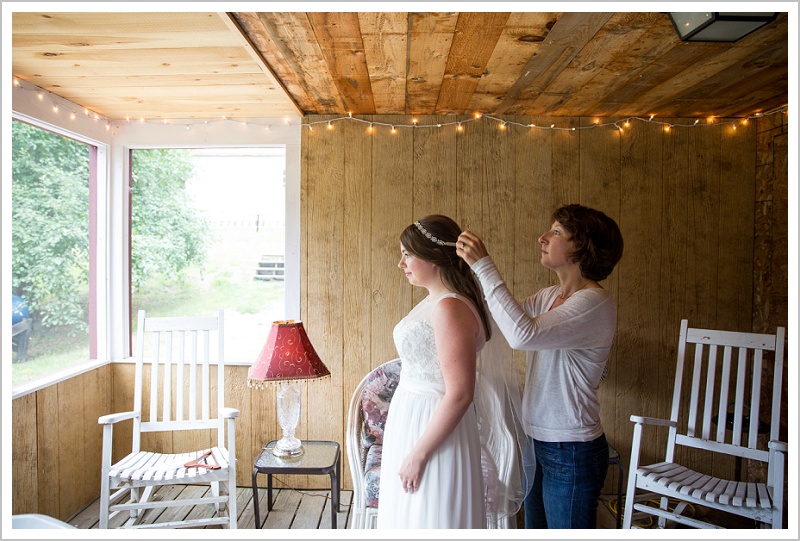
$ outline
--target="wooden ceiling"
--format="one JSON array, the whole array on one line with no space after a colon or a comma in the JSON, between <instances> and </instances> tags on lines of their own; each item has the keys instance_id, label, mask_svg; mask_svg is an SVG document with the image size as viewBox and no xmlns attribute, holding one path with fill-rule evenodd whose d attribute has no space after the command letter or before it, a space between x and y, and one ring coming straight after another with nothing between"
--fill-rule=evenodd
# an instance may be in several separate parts
<instances>
[{"instance_id":1,"label":"wooden ceiling","mask_svg":"<svg viewBox=\"0 0 800 541\"><path fill-rule=\"evenodd\" d=\"M783 12L775 21L735 43L681 43L666 12L581 13L475 12L422 13L408 12L332 13L290 12L206 13L16 12L12 14L12 70L15 77L111 119L256 118L319 114L466 114L572 116L742 117L788 105L788 14Z\"/></svg>"}]
</instances>

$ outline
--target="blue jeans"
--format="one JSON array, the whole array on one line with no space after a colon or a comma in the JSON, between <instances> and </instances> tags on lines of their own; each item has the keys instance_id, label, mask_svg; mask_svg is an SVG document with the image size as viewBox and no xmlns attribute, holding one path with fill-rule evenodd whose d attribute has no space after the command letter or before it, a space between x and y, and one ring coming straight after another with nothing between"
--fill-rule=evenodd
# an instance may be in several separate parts
<instances>
[{"instance_id":1,"label":"blue jeans","mask_svg":"<svg viewBox=\"0 0 800 541\"><path fill-rule=\"evenodd\" d=\"M528 438L528 449L534 448L535 461L526 460L525 476L529 478L533 474L533 485L525 500L525 528L576 529L596 529L596 516L599 497L607 475L609 458L608 445L604 434L590 442L545 442Z\"/></svg>"}]
</instances>

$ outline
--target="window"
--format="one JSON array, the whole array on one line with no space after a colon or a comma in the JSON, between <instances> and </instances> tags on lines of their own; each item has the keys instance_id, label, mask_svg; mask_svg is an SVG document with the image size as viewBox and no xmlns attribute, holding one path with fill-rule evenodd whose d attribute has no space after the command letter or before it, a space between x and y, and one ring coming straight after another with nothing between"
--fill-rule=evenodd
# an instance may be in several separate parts
<instances>
[{"instance_id":1,"label":"window","mask_svg":"<svg viewBox=\"0 0 800 541\"><path fill-rule=\"evenodd\" d=\"M88 361L97 355L96 329L93 323L95 311L94 254L96 213L90 211L96 196L96 170L97 148L75 140L14 119L12 123L12 157L11 282L13 310L12 325L12 386L18 386Z\"/></svg>"},{"instance_id":2,"label":"window","mask_svg":"<svg viewBox=\"0 0 800 541\"><path fill-rule=\"evenodd\" d=\"M272 321L285 318L286 151L283 146L265 148L187 149L140 149L131 151L131 292L132 332L134 336L138 309L143 309L151 316L210 315L221 309L225 309L225 339L226 361L253 362L267 338Z\"/></svg>"}]
</instances>

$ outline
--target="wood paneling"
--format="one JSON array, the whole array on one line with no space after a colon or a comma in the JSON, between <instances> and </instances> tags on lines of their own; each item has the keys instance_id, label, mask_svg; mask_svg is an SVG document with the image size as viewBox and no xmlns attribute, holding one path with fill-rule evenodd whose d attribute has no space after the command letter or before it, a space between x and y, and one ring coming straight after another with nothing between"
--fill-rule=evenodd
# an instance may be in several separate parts
<instances>
[{"instance_id":1,"label":"wood paneling","mask_svg":"<svg viewBox=\"0 0 800 541\"><path fill-rule=\"evenodd\" d=\"M621 264L603 284L616 297L619 309L618 332L607 375L601 387L602 416L609 439L628 463L632 429L628 420L631 414L667 416L670 404L679 320L687 316L693 324L750 331L752 314L756 176L758 141L753 126L675 126L667 130L659 123L633 122L621 132L611 126L591 127L596 118L557 118L557 126L577 129L549 129L553 118L503 117L520 124L536 124L544 129L510 125L504 131L493 118L464 122L464 132L456 133L455 126L400 128L392 135L388 126L377 126L371 136L360 122L335 122L333 130L302 131L309 178L317 172L319 155L327 156L325 175L341 180L320 185L310 178L303 210L313 217L304 220L308 242L305 257L307 265L330 264L326 276L347 275L336 302L343 302L357 325L366 315L353 299L365 297L356 284L370 292L373 302L368 331L340 327L345 343L350 332L370 342L369 358L364 358L367 348L348 347L341 368L347 376L331 381L345 386L328 396L340 396L342 402L312 405L330 411L331 419L308 418L308 435L330 434L327 423L343 423L354 386L369 369L396 355L390 330L425 293L407 285L396 268L397 236L415 219L432 212L446 213L481 236L518 299L554 282L554 276L538 264L537 237L550 226L550 212L559 205L576 202L601 209L619 222L627 246ZM320 279L309 267L303 305L313 343L339 344L327 336L330 307L319 306L315 294ZM312 216L340 204L347 221L360 224L358 234L371 248L370 267L365 267L349 231ZM371 169L361 162L365 157L341 160L330 152L341 140L370 156ZM664 434L656 434L644 449L650 456L662 450ZM334 262L323 253L332 245L346 247L345 256ZM368 228L360 186L371 194L371 224ZM411 118L375 116L374 122L411 124ZM732 469L733 464L703 464L720 473ZM421 125L437 123L437 116L416 117ZM667 119L675 124L693 124L688 119ZM308 123L327 119L311 116Z\"/></svg>"},{"instance_id":2,"label":"wood paneling","mask_svg":"<svg viewBox=\"0 0 800 541\"><path fill-rule=\"evenodd\" d=\"M353 389L367 371L396 356L391 329L421 297L397 269L400 232L415 219L434 211L448 214L483 237L518 299L554 282L555 276L539 265L538 236L550 226L550 212L561 204L577 202L600 208L618 221L625 240L625 255L605 285L618 300L618 330L607 376L601 387L602 418L610 441L628 464L631 433L629 415L669 416L679 320L687 316L692 324L771 333L776 325L787 325L788 225L787 125L783 113L731 131L729 126L676 127L668 132L655 123L633 123L621 134L612 127L589 128L595 119L576 117L556 121L576 130L510 127L503 131L491 118L465 122L465 132L457 133L454 126L401 128L394 134L379 124L370 135L367 124L347 120L303 129L301 181L301 315L310 338L333 375L305 384L299 438L339 440L344 452L344 425ZM99 494L101 428L96 422L99 415L129 410L133 401L133 364L115 363L13 400L13 513L38 512L66 519ZM249 486L254 458L267 441L281 437L276 417L274 388L259 390L246 388L247 366L228 366L226 404L242 411L237 423L238 485ZM115 426L116 460L130 449L130 420ZM651 458L663 448L664 433L655 432L643 450ZM325 480L312 476L282 479L291 486L315 486ZM554 118L505 117L516 122L548 127ZM410 125L411 116L375 116L370 121ZM705 457L696 456L697 465L723 475L733 464L701 464ZM164 438L152 440L168 452L177 442ZM343 487L351 487L346 458L343 462ZM514 352L522 375L525 356ZM307 117L309 123L334 117ZM433 123L437 116L419 117Z\"/></svg>"},{"instance_id":3,"label":"wood paneling","mask_svg":"<svg viewBox=\"0 0 800 541\"><path fill-rule=\"evenodd\" d=\"M13 12L13 76L113 119L253 118L303 114L467 114L579 116L748 116L788 105L788 48L789 12L781 13L777 20L733 43L681 42L666 12L387 12L91 13L33 13Z\"/></svg>"},{"instance_id":4,"label":"wood paneling","mask_svg":"<svg viewBox=\"0 0 800 541\"><path fill-rule=\"evenodd\" d=\"M12 485L11 504L12 514L39 513L38 496L39 492L38 479L38 437L36 411L36 394L29 394L12 401L12 432L14 436L12 446Z\"/></svg>"},{"instance_id":5,"label":"wood paneling","mask_svg":"<svg viewBox=\"0 0 800 541\"><path fill-rule=\"evenodd\" d=\"M107 411L111 400L111 368L104 366L19 398L12 402L13 427L12 454L13 458L12 473L12 510L13 514L40 513L63 520L98 496L100 485L101 426L97 424L98 411Z\"/></svg>"}]
</instances>

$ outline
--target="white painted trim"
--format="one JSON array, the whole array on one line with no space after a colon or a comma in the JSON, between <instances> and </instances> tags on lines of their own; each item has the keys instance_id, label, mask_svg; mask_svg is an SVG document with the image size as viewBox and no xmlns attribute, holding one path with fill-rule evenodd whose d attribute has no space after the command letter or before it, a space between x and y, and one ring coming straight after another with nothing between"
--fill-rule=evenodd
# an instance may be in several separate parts
<instances>
[{"instance_id":1,"label":"white painted trim","mask_svg":"<svg viewBox=\"0 0 800 541\"><path fill-rule=\"evenodd\" d=\"M109 360L93 360L63 370L15 387L12 389L11 398L13 400L70 379L77 376L109 364Z\"/></svg>"},{"instance_id":2,"label":"white painted trim","mask_svg":"<svg viewBox=\"0 0 800 541\"><path fill-rule=\"evenodd\" d=\"M31 89L30 85L13 87L11 119L21 121L97 148L97 177L96 181L97 211L97 229L96 233L97 247L94 264L97 272L97 300L96 313L98 324L96 331L97 347L97 357L88 363L44 378L31 384L38 388L42 388L86 371L98 364L106 362L108 358L109 328L105 323L108 314L113 308L110 304L110 292L106 278L108 271L108 257L111 237L107 228L108 216L111 209L107 196L110 168L109 152L111 137L110 129L106 129L106 123L81 114L76 114L73 119L69 112L80 108L76 105L55 95L47 94L48 98L44 101L38 99L38 93ZM12 389L13 397L23 392L30 386L26 384ZM11 279L9 270L8 280L3 282L4 291L11 291ZM56 101L59 106L59 112L53 111L53 105ZM4 154L11 146L3 149ZM4 162L12 161L9 156Z\"/></svg>"},{"instance_id":3,"label":"white painted trim","mask_svg":"<svg viewBox=\"0 0 800 541\"><path fill-rule=\"evenodd\" d=\"M125 232L129 213L127 181L130 169L129 154L130 149L175 148L199 148L284 147L286 156L286 275L284 286L286 319L299 319L300 301L300 153L301 127L298 119L273 118L252 120L251 124L239 121L211 120L206 123L194 119L165 124L133 121L113 123L112 132L114 139L111 152L117 157L111 180L113 185L121 187L119 197L124 200L114 205L121 210L120 215L113 218L115 224ZM111 348L111 359L117 360L126 357L130 351L127 316L130 310L128 295L124 294L118 301L120 317L112 318L111 324L113 341ZM110 279L117 283L111 287L113 291L126 293L129 289L129 275L127 271L128 236L124 235L124 242L114 254L118 261L114 263ZM272 127L266 131L263 124L268 124Z\"/></svg>"},{"instance_id":4,"label":"white painted trim","mask_svg":"<svg viewBox=\"0 0 800 541\"><path fill-rule=\"evenodd\" d=\"M300 319L300 160L301 125L299 117L251 119L246 121L215 119L191 119L170 124L151 122L100 120L79 113L71 119L71 112L84 110L80 106L48 93L46 100L40 100L35 89L26 83L23 87L13 89L13 116L98 147L98 160L105 159L105 163L98 163L98 204L105 207L98 209L98 286L100 298L98 312L98 359L76 368L72 372L55 375L12 391L14 397L48 386L107 362L126 359L130 351L128 245L127 227L129 210L129 150L147 148L204 148L267 147L284 146L286 155L286 247L287 269L285 283L286 319ZM4 263L4 286L10 288L10 271ZM53 110L53 99L59 102L59 113ZM4 160L4 169L10 160Z\"/></svg>"},{"instance_id":5,"label":"white painted trim","mask_svg":"<svg viewBox=\"0 0 800 541\"><path fill-rule=\"evenodd\" d=\"M128 357L117 361L99 360L89 361L63 370L49 375L31 382L26 383L13 388L11 395L11 399L13 400L70 379L77 376L99 368L109 364L135 364L136 358ZM224 366L252 366L252 361L236 360L224 362ZM208 362L212 366L219 365L215 359ZM152 364L151 360L145 360L145 364Z\"/></svg>"}]
</instances>

